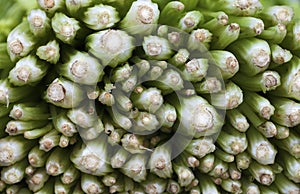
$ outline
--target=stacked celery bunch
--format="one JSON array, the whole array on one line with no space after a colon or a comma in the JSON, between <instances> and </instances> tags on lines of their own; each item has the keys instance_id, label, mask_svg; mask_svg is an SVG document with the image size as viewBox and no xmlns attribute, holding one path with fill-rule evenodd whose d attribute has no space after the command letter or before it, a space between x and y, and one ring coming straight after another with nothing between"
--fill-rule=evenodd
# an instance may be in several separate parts
<instances>
[{"instance_id":1,"label":"stacked celery bunch","mask_svg":"<svg viewBox=\"0 0 300 194\"><path fill-rule=\"evenodd\" d=\"M290 0L178 0L46 0L14 1L0 0L0 166L1 172L0 191L4 193L74 193L96 194L101 193L173 193L275 193L300 193L300 39L299 1Z\"/></svg>"}]
</instances>

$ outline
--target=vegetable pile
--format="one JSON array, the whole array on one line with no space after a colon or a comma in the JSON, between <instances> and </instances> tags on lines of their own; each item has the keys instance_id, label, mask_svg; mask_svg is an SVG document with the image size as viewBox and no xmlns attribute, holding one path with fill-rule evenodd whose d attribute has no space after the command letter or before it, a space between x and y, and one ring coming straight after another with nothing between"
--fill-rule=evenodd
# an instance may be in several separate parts
<instances>
[{"instance_id":1,"label":"vegetable pile","mask_svg":"<svg viewBox=\"0 0 300 194\"><path fill-rule=\"evenodd\" d=\"M184 193L201 193L267 193L300 194L300 14L300 2L291 0L89 0L0 0L0 168L1 172L0 191L7 194L48 193L66 194L129 193L135 194Z\"/></svg>"}]
</instances>

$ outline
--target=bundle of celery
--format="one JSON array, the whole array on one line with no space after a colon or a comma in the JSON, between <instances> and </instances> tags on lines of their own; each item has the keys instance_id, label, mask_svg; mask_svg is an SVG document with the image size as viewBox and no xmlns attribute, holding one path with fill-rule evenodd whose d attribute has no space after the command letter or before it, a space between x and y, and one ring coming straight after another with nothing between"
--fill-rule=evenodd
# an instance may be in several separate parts
<instances>
[{"instance_id":1,"label":"bundle of celery","mask_svg":"<svg viewBox=\"0 0 300 194\"><path fill-rule=\"evenodd\" d=\"M139 194L180 193L203 194L228 193L300 193L300 14L300 2L292 0L150 0L0 0L0 168L1 172L0 192L21 194L34 193L72 193L76 194L121 193Z\"/></svg>"}]
</instances>

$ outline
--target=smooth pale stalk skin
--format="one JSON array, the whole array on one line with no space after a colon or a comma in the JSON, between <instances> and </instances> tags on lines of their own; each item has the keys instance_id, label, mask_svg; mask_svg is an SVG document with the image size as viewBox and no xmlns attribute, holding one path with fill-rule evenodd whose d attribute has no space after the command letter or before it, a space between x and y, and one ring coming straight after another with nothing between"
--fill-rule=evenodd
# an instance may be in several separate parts
<instances>
[{"instance_id":1,"label":"smooth pale stalk skin","mask_svg":"<svg viewBox=\"0 0 300 194\"><path fill-rule=\"evenodd\" d=\"M197 82L193 84L195 89L198 94L213 94L218 93L222 91L222 86L223 86L222 82L219 78L215 77L206 76L205 79L199 82Z\"/></svg>"},{"instance_id":2,"label":"smooth pale stalk skin","mask_svg":"<svg viewBox=\"0 0 300 194\"><path fill-rule=\"evenodd\" d=\"M120 83L120 86L116 86L121 88L120 89L126 93L128 93L132 92L137 85L139 80L138 81L138 77L137 74L133 72L128 79L125 80Z\"/></svg>"},{"instance_id":3,"label":"smooth pale stalk skin","mask_svg":"<svg viewBox=\"0 0 300 194\"><path fill-rule=\"evenodd\" d=\"M169 69L164 70L162 75L157 79L152 82L151 81L151 86L153 86L161 90L164 95L168 94L174 91L178 91L184 88L184 82L183 78L180 73L176 70L172 68L167 68Z\"/></svg>"},{"instance_id":4,"label":"smooth pale stalk skin","mask_svg":"<svg viewBox=\"0 0 300 194\"><path fill-rule=\"evenodd\" d=\"M27 131L44 128L45 131L48 131L53 128L46 126L48 122L49 125L49 121L45 120L39 121L18 121L12 120L7 123L5 131L10 135L14 136L15 135L23 134Z\"/></svg>"},{"instance_id":5,"label":"smooth pale stalk skin","mask_svg":"<svg viewBox=\"0 0 300 194\"><path fill-rule=\"evenodd\" d=\"M59 147L57 147L52 151L47 160L45 166L47 173L48 174L52 176L57 176L65 172L68 167L70 166L71 162L69 159L70 151L67 150ZM61 157L61 156L65 156L66 157Z\"/></svg>"},{"instance_id":6,"label":"smooth pale stalk skin","mask_svg":"<svg viewBox=\"0 0 300 194\"><path fill-rule=\"evenodd\" d=\"M226 83L225 84L225 90L215 94L211 96L210 100L209 98L211 104L217 108L222 109L230 110L238 107L243 101L244 96L242 91L240 87L231 81L230 81Z\"/></svg>"},{"instance_id":7,"label":"smooth pale stalk skin","mask_svg":"<svg viewBox=\"0 0 300 194\"><path fill-rule=\"evenodd\" d=\"M236 57L241 65L240 66L240 71L250 76L253 76L257 74L262 72L267 69L271 60L271 51L269 46L267 42L264 40L259 39L255 38L248 38L244 39L241 39L236 41L228 47L229 51L231 51Z\"/></svg>"},{"instance_id":8,"label":"smooth pale stalk skin","mask_svg":"<svg viewBox=\"0 0 300 194\"><path fill-rule=\"evenodd\" d=\"M104 185L108 187L112 186L112 185L116 184L117 180L121 175L120 174L116 172L112 172L112 173L106 175L101 179Z\"/></svg>"},{"instance_id":9,"label":"smooth pale stalk skin","mask_svg":"<svg viewBox=\"0 0 300 194\"><path fill-rule=\"evenodd\" d=\"M283 64L288 62L292 59L293 55L290 51L284 48L283 48L277 44L270 44L271 51L272 61L269 67L270 68L272 69L278 66L283 65Z\"/></svg>"},{"instance_id":10,"label":"smooth pale stalk skin","mask_svg":"<svg viewBox=\"0 0 300 194\"><path fill-rule=\"evenodd\" d=\"M190 10L194 10L198 5L199 4L199 0L180 0L180 2L182 2L185 6L185 10L190 11Z\"/></svg>"},{"instance_id":11,"label":"smooth pale stalk skin","mask_svg":"<svg viewBox=\"0 0 300 194\"><path fill-rule=\"evenodd\" d=\"M103 104L109 106L113 106L115 103L115 97L111 92L111 91L102 90L101 88L98 100Z\"/></svg>"},{"instance_id":12,"label":"smooth pale stalk skin","mask_svg":"<svg viewBox=\"0 0 300 194\"><path fill-rule=\"evenodd\" d=\"M226 116L229 122L234 128L240 132L246 132L250 125L245 115L241 113L238 109L234 109L226 111Z\"/></svg>"},{"instance_id":13,"label":"smooth pale stalk skin","mask_svg":"<svg viewBox=\"0 0 300 194\"><path fill-rule=\"evenodd\" d=\"M293 156L298 159L300 158L300 135L298 135L295 131L291 130L289 132L289 136L287 138L278 140L274 140L275 146L276 144L279 148L284 150L288 152Z\"/></svg>"},{"instance_id":14,"label":"smooth pale stalk skin","mask_svg":"<svg viewBox=\"0 0 300 194\"><path fill-rule=\"evenodd\" d=\"M178 22L180 18L180 16L184 13L185 7L185 6L182 2L178 1L170 1L172 2L168 2L161 10L161 11L158 24L165 24L171 26L175 26Z\"/></svg>"},{"instance_id":15,"label":"smooth pale stalk skin","mask_svg":"<svg viewBox=\"0 0 300 194\"><path fill-rule=\"evenodd\" d=\"M74 124L78 125L83 128L88 128L93 127L95 123L97 120L97 114L95 104L92 104L94 103L90 101L82 106L75 108L71 109L67 112L67 116Z\"/></svg>"},{"instance_id":16,"label":"smooth pale stalk skin","mask_svg":"<svg viewBox=\"0 0 300 194\"><path fill-rule=\"evenodd\" d=\"M34 193L37 194L43 194L54 193L54 184L55 178L50 178L50 180L46 182L44 186L39 190L36 192Z\"/></svg>"},{"instance_id":17,"label":"smooth pale stalk skin","mask_svg":"<svg viewBox=\"0 0 300 194\"><path fill-rule=\"evenodd\" d=\"M87 96L89 100L97 100L95 99L99 98L100 92L100 88L97 86L87 86L86 91L86 96Z\"/></svg>"},{"instance_id":18,"label":"smooth pale stalk skin","mask_svg":"<svg viewBox=\"0 0 300 194\"><path fill-rule=\"evenodd\" d=\"M114 68L115 67L120 64L127 61L131 56L132 52L135 47L133 43L134 39L130 36L125 32L126 31L109 29L110 30L103 30L90 35L86 38L86 50L91 53L99 59L101 60L102 64L104 67L108 65Z\"/></svg>"},{"instance_id":19,"label":"smooth pale stalk skin","mask_svg":"<svg viewBox=\"0 0 300 194\"><path fill-rule=\"evenodd\" d=\"M181 187L186 187L190 185L194 179L195 177L194 173L190 168L186 167L182 161L178 160L172 163L172 164L174 172L177 176L178 178L178 182Z\"/></svg>"},{"instance_id":20,"label":"smooth pale stalk skin","mask_svg":"<svg viewBox=\"0 0 300 194\"><path fill-rule=\"evenodd\" d=\"M8 107L10 103L13 103L25 98L31 94L34 88L27 85L28 86L15 87L11 84L10 83L8 79L4 79L0 80L0 104L4 104Z\"/></svg>"},{"instance_id":21,"label":"smooth pale stalk skin","mask_svg":"<svg viewBox=\"0 0 300 194\"><path fill-rule=\"evenodd\" d=\"M132 155L127 161L120 169L122 173L131 178L135 181L137 182L141 182L146 180L147 174L147 160L148 156L145 154L134 154L136 155Z\"/></svg>"},{"instance_id":22,"label":"smooth pale stalk skin","mask_svg":"<svg viewBox=\"0 0 300 194\"><path fill-rule=\"evenodd\" d=\"M87 141L96 139L104 130L104 127L102 122L100 118L98 118L94 123L92 127L86 128L79 128L78 130L79 134L82 139Z\"/></svg>"},{"instance_id":23,"label":"smooth pale stalk skin","mask_svg":"<svg viewBox=\"0 0 300 194\"><path fill-rule=\"evenodd\" d=\"M222 150L218 148L214 151L214 154L216 154L216 158L217 157L221 160L225 162L228 162L229 163L234 161L234 156L225 152L225 151Z\"/></svg>"},{"instance_id":24,"label":"smooth pale stalk skin","mask_svg":"<svg viewBox=\"0 0 300 194\"><path fill-rule=\"evenodd\" d=\"M29 104L25 103L17 103L19 104L14 104L14 105L9 114L10 117L16 120L26 121L39 120L46 120L50 118L50 113L49 115L48 109L46 104L41 103L34 105Z\"/></svg>"},{"instance_id":25,"label":"smooth pale stalk skin","mask_svg":"<svg viewBox=\"0 0 300 194\"><path fill-rule=\"evenodd\" d=\"M274 105L273 107L272 105L268 99L254 92L252 92L244 91L244 99L247 104L251 107L252 107L255 112L261 117L267 120L269 120L272 115L274 115L275 109Z\"/></svg>"},{"instance_id":26,"label":"smooth pale stalk skin","mask_svg":"<svg viewBox=\"0 0 300 194\"><path fill-rule=\"evenodd\" d=\"M64 108L73 108L78 106L84 98L84 93L83 88L79 85L71 81L69 81L63 78L56 78L48 87L44 94L44 99L48 102L56 106Z\"/></svg>"},{"instance_id":27,"label":"smooth pale stalk skin","mask_svg":"<svg viewBox=\"0 0 300 194\"><path fill-rule=\"evenodd\" d=\"M201 138L195 139L190 142L185 149L185 151L186 151L194 156L195 156L198 158L202 158L206 155L215 151L216 148L213 142L213 139L209 137L203 137Z\"/></svg>"},{"instance_id":28,"label":"smooth pale stalk skin","mask_svg":"<svg viewBox=\"0 0 300 194\"><path fill-rule=\"evenodd\" d=\"M150 157L149 162L148 160L148 165L150 169L150 173L151 172L162 178L166 179L167 178L171 178L173 172L171 158L171 148L168 146L161 145L161 146L156 147Z\"/></svg>"},{"instance_id":29,"label":"smooth pale stalk skin","mask_svg":"<svg viewBox=\"0 0 300 194\"><path fill-rule=\"evenodd\" d=\"M241 182L242 186L243 193L252 194L258 194L263 193L262 190L261 192L259 186L255 183L251 182L253 181L248 180L248 177L244 177L246 178L242 178Z\"/></svg>"},{"instance_id":30,"label":"smooth pale stalk skin","mask_svg":"<svg viewBox=\"0 0 300 194\"><path fill-rule=\"evenodd\" d=\"M92 7L90 7L85 11L84 16L82 19L83 22L91 29L96 30L100 30L112 27L120 20L117 10L113 7L108 5L99 4Z\"/></svg>"},{"instance_id":31,"label":"smooth pale stalk skin","mask_svg":"<svg viewBox=\"0 0 300 194\"><path fill-rule=\"evenodd\" d=\"M65 0L65 5L68 12L72 16L76 18L80 16L78 15L81 15L83 9L92 5L93 4L93 0Z\"/></svg>"},{"instance_id":32,"label":"smooth pale stalk skin","mask_svg":"<svg viewBox=\"0 0 300 194\"><path fill-rule=\"evenodd\" d=\"M166 179L162 179L154 175L150 174L149 175L146 181L142 182L141 184L144 189L144 192L147 193L163 193L166 189L167 184L167 180Z\"/></svg>"},{"instance_id":33,"label":"smooth pale stalk skin","mask_svg":"<svg viewBox=\"0 0 300 194\"><path fill-rule=\"evenodd\" d=\"M133 128L134 131L138 134L142 134L146 131L147 134L147 131L154 131L158 130L161 124L159 122L156 116L157 115L152 114L148 112L144 112L140 111L138 115L134 120L135 122Z\"/></svg>"},{"instance_id":34,"label":"smooth pale stalk skin","mask_svg":"<svg viewBox=\"0 0 300 194\"><path fill-rule=\"evenodd\" d=\"M240 32L240 28L239 24L235 23L231 23L227 25L220 28L220 30L216 31L209 29L214 35L211 44L211 49L224 49L232 43L238 39Z\"/></svg>"},{"instance_id":35,"label":"smooth pale stalk skin","mask_svg":"<svg viewBox=\"0 0 300 194\"><path fill-rule=\"evenodd\" d=\"M103 75L103 68L97 59L93 57L89 54L85 52L73 50L69 49L67 50L63 48L62 57L63 64L61 64L57 66L57 70L61 76L63 76L75 82L80 84L91 85L95 86L97 82L101 80L101 78Z\"/></svg>"},{"instance_id":36,"label":"smooth pale stalk skin","mask_svg":"<svg viewBox=\"0 0 300 194\"><path fill-rule=\"evenodd\" d=\"M129 152L133 154L141 154L145 152L146 150L151 151L146 147L144 145L145 138L144 136L140 136L135 134L128 133L124 135L123 136L121 140L122 146L122 147Z\"/></svg>"},{"instance_id":37,"label":"smooth pale stalk skin","mask_svg":"<svg viewBox=\"0 0 300 194\"><path fill-rule=\"evenodd\" d=\"M257 163L259 162L253 161L252 161L248 169L250 173L256 181L263 185L269 186L274 182L275 178L275 174L272 169L269 165L264 165Z\"/></svg>"},{"instance_id":38,"label":"smooth pale stalk skin","mask_svg":"<svg viewBox=\"0 0 300 194\"><path fill-rule=\"evenodd\" d=\"M115 152L111 158L110 162L112 167L115 168L121 168L126 162L130 155L130 153L125 150L126 149L120 148L116 153Z\"/></svg>"},{"instance_id":39,"label":"smooth pale stalk skin","mask_svg":"<svg viewBox=\"0 0 300 194\"><path fill-rule=\"evenodd\" d=\"M294 22L295 23L287 27L288 28L287 31L288 31L284 40L283 40L281 45L285 48L289 49L290 50L299 50L300 46L299 47L300 39L299 35L300 29L300 23L298 20Z\"/></svg>"},{"instance_id":40,"label":"smooth pale stalk skin","mask_svg":"<svg viewBox=\"0 0 300 194\"><path fill-rule=\"evenodd\" d=\"M51 27L50 26L50 19L49 19L44 11L39 9L33 9L35 10L31 10L27 17L27 22L28 20L30 30L34 35L39 37L43 37L47 36L50 31Z\"/></svg>"},{"instance_id":41,"label":"smooth pale stalk skin","mask_svg":"<svg viewBox=\"0 0 300 194\"><path fill-rule=\"evenodd\" d=\"M43 150L44 151L48 152L53 148L57 146L58 146L60 138L60 135L58 131L54 130L51 130L39 139L39 149Z\"/></svg>"},{"instance_id":42,"label":"smooth pale stalk skin","mask_svg":"<svg viewBox=\"0 0 300 194\"><path fill-rule=\"evenodd\" d=\"M233 161L233 163L230 163L229 166L229 171L228 169L230 177L232 180L240 180L242 177L242 173L239 169L238 170L236 165Z\"/></svg>"},{"instance_id":43,"label":"smooth pale stalk skin","mask_svg":"<svg viewBox=\"0 0 300 194\"><path fill-rule=\"evenodd\" d=\"M178 182L175 181L171 179L169 179L166 187L166 191L169 193L173 194L177 194L181 192L181 187Z\"/></svg>"},{"instance_id":44,"label":"smooth pale stalk skin","mask_svg":"<svg viewBox=\"0 0 300 194\"><path fill-rule=\"evenodd\" d=\"M62 10L63 10L64 6L64 1L62 0L39 0L37 1L39 6L39 7L46 11L48 13L52 15L53 14L57 11Z\"/></svg>"},{"instance_id":45,"label":"smooth pale stalk skin","mask_svg":"<svg viewBox=\"0 0 300 194\"><path fill-rule=\"evenodd\" d=\"M232 77L238 72L239 68L239 63L235 56L231 53L227 51L221 50L214 50L210 51L210 55L211 54L213 59L212 63L218 67L220 69L223 79L228 79Z\"/></svg>"},{"instance_id":46,"label":"smooth pale stalk skin","mask_svg":"<svg viewBox=\"0 0 300 194\"><path fill-rule=\"evenodd\" d=\"M75 38L79 32L79 31L81 28L78 21L76 19L68 17L68 16L60 12L56 12L51 20L51 24L52 28L55 33L56 38L67 44L74 44L75 40L76 42Z\"/></svg>"},{"instance_id":47,"label":"smooth pale stalk skin","mask_svg":"<svg viewBox=\"0 0 300 194\"><path fill-rule=\"evenodd\" d=\"M288 137L289 135L289 131L291 130L287 127L281 125L275 124L277 130L277 134L275 136L276 139L284 139Z\"/></svg>"},{"instance_id":48,"label":"smooth pale stalk skin","mask_svg":"<svg viewBox=\"0 0 300 194\"><path fill-rule=\"evenodd\" d=\"M155 29L155 25L156 23L157 25L160 14L160 10L158 9L158 5L149 0L138 0L132 3L130 8L126 15L120 23L121 30L122 29L126 31L130 34L134 34L149 35Z\"/></svg>"},{"instance_id":49,"label":"smooth pale stalk skin","mask_svg":"<svg viewBox=\"0 0 300 194\"><path fill-rule=\"evenodd\" d=\"M267 70L265 71L257 74L253 76L247 76L247 74L241 73L236 73L232 80L242 88L251 91L256 92L260 92L261 90L264 94L265 93L269 91L277 89L280 86L282 82L281 80L281 76L275 71Z\"/></svg>"},{"instance_id":50,"label":"smooth pale stalk skin","mask_svg":"<svg viewBox=\"0 0 300 194\"><path fill-rule=\"evenodd\" d=\"M267 138L271 138L275 136L276 136L277 132L277 130L276 125L272 122L270 121L266 121L266 122L256 128L261 134Z\"/></svg>"},{"instance_id":51,"label":"smooth pale stalk skin","mask_svg":"<svg viewBox=\"0 0 300 194\"><path fill-rule=\"evenodd\" d=\"M60 58L60 48L59 43L55 40L51 40L46 44L39 47L38 48L36 52L36 54L39 58L48 62L52 64L56 64Z\"/></svg>"},{"instance_id":52,"label":"smooth pale stalk skin","mask_svg":"<svg viewBox=\"0 0 300 194\"><path fill-rule=\"evenodd\" d=\"M258 127L266 122L266 120L256 114L252 108L253 107L251 107L245 102L241 104L238 108L239 111L246 116L246 117L250 122L253 126L257 128Z\"/></svg>"},{"instance_id":53,"label":"smooth pale stalk skin","mask_svg":"<svg viewBox=\"0 0 300 194\"><path fill-rule=\"evenodd\" d=\"M291 98L298 100L300 100L300 94L299 96L300 86L300 60L297 56L293 56L293 58L287 63L275 69L280 74L281 78L281 82L282 84L278 87L277 87L276 91L277 92L273 91L270 93L276 96L279 96Z\"/></svg>"},{"instance_id":54,"label":"smooth pale stalk skin","mask_svg":"<svg viewBox=\"0 0 300 194\"><path fill-rule=\"evenodd\" d=\"M274 184L277 188L280 193L285 193L296 194L300 192L300 189L299 184L296 184L290 180L285 176L281 173L277 174L276 173L276 178L274 182Z\"/></svg>"},{"instance_id":55,"label":"smooth pale stalk skin","mask_svg":"<svg viewBox=\"0 0 300 194\"><path fill-rule=\"evenodd\" d=\"M222 176L227 173L228 173L229 165L228 165L229 163L223 161L216 157L214 163L213 169L208 173L208 175L214 178L222 178L223 180Z\"/></svg>"},{"instance_id":56,"label":"smooth pale stalk skin","mask_svg":"<svg viewBox=\"0 0 300 194\"><path fill-rule=\"evenodd\" d=\"M116 129L110 133L108 137L108 143L112 145L112 146L116 145L120 145L119 144L121 141L122 136L127 132L126 130L122 129Z\"/></svg>"},{"instance_id":57,"label":"smooth pale stalk skin","mask_svg":"<svg viewBox=\"0 0 300 194\"><path fill-rule=\"evenodd\" d=\"M175 55L169 60L170 65L177 67L180 67L186 63L189 58L190 54L190 52L186 49L179 49Z\"/></svg>"},{"instance_id":58,"label":"smooth pale stalk skin","mask_svg":"<svg viewBox=\"0 0 300 194\"><path fill-rule=\"evenodd\" d=\"M238 23L240 27L240 31L239 38L247 38L256 36L261 34L264 29L264 23L261 19L253 17L237 17L233 16L229 18L229 22L232 23L232 22L237 23Z\"/></svg>"},{"instance_id":59,"label":"smooth pale stalk skin","mask_svg":"<svg viewBox=\"0 0 300 194\"><path fill-rule=\"evenodd\" d=\"M108 162L109 160L107 150L107 143L106 134L102 134L93 140L87 141L83 143L77 143L75 148L72 151L70 158L76 168L80 170L81 172L88 173L92 175L101 176L106 174L112 171L110 164Z\"/></svg>"},{"instance_id":60,"label":"smooth pale stalk skin","mask_svg":"<svg viewBox=\"0 0 300 194\"><path fill-rule=\"evenodd\" d=\"M166 38L167 38L173 49L177 50L180 49L181 45L182 47L184 43L185 45L185 36L184 32L177 32L175 29L171 28L171 31L165 35L159 35Z\"/></svg>"},{"instance_id":61,"label":"smooth pale stalk skin","mask_svg":"<svg viewBox=\"0 0 300 194\"><path fill-rule=\"evenodd\" d=\"M150 62L148 60L137 58L139 57L134 57L131 59L134 64L134 67L135 65L138 69L138 77L142 77L149 71L151 66L150 67Z\"/></svg>"},{"instance_id":62,"label":"smooth pale stalk skin","mask_svg":"<svg viewBox=\"0 0 300 194\"><path fill-rule=\"evenodd\" d=\"M259 15L259 17L263 19L268 25L274 25L280 23L286 25L288 25L292 20L294 16L294 12L293 8L288 6L282 5L273 5L275 6L270 6L265 8Z\"/></svg>"},{"instance_id":63,"label":"smooth pale stalk skin","mask_svg":"<svg viewBox=\"0 0 300 194\"><path fill-rule=\"evenodd\" d=\"M27 21L23 21L10 32L7 38L7 51L9 55L11 60L14 62L19 59L26 56L32 51L36 44L36 40L35 40L33 35L29 30L28 24Z\"/></svg>"},{"instance_id":64,"label":"smooth pale stalk skin","mask_svg":"<svg viewBox=\"0 0 300 194\"><path fill-rule=\"evenodd\" d=\"M15 184L20 182L25 176L25 170L28 165L28 161L25 159L26 160L22 160L14 164L7 167L2 168L1 173L1 180L5 182L7 184Z\"/></svg>"},{"instance_id":65,"label":"smooth pale stalk skin","mask_svg":"<svg viewBox=\"0 0 300 194\"><path fill-rule=\"evenodd\" d=\"M8 78L10 82L11 83L16 86L33 85L38 82L46 75L48 67L49 67L47 63L38 60L38 58L32 55L27 56L21 59L17 62L15 67L10 71Z\"/></svg>"},{"instance_id":66,"label":"smooth pale stalk skin","mask_svg":"<svg viewBox=\"0 0 300 194\"><path fill-rule=\"evenodd\" d=\"M284 41L288 31L287 30L286 26L283 24L278 24L264 29L261 34L256 37L266 40L270 43L277 44L284 44ZM286 47L284 48L288 48L290 47Z\"/></svg>"},{"instance_id":67,"label":"smooth pale stalk skin","mask_svg":"<svg viewBox=\"0 0 300 194\"><path fill-rule=\"evenodd\" d=\"M154 113L162 106L164 101L161 92L162 91L158 89L153 87L149 87L151 88L143 88L143 90L140 94L136 89L132 94L130 97L130 98L132 101L134 106L135 106L140 110L148 111L150 113Z\"/></svg>"},{"instance_id":68,"label":"smooth pale stalk skin","mask_svg":"<svg viewBox=\"0 0 300 194\"><path fill-rule=\"evenodd\" d=\"M45 169L43 168L38 168L34 173L32 176L26 178L26 182L28 186L28 187L32 192L36 192L43 188L46 183L51 181L47 180L49 179L49 175L47 174Z\"/></svg>"},{"instance_id":69,"label":"smooth pale stalk skin","mask_svg":"<svg viewBox=\"0 0 300 194\"><path fill-rule=\"evenodd\" d=\"M291 180L296 183L300 183L300 159L297 159L291 155L287 152L283 150L280 150L279 153L280 159L277 160L279 164L283 167L285 176Z\"/></svg>"},{"instance_id":70,"label":"smooth pale stalk skin","mask_svg":"<svg viewBox=\"0 0 300 194\"><path fill-rule=\"evenodd\" d=\"M223 11L231 15L240 16L253 16L260 12L263 8L263 6L260 1L253 0L241 1L227 0L223 1L219 0L212 2L208 0L205 0L201 2L201 6L210 10L217 11Z\"/></svg>"},{"instance_id":71,"label":"smooth pale stalk skin","mask_svg":"<svg viewBox=\"0 0 300 194\"><path fill-rule=\"evenodd\" d=\"M132 110L134 105L133 104L132 100L125 94L123 92L116 90L114 90L113 93L115 99L117 103L116 104L117 106L121 111L128 112Z\"/></svg>"},{"instance_id":72,"label":"smooth pale stalk skin","mask_svg":"<svg viewBox=\"0 0 300 194\"><path fill-rule=\"evenodd\" d=\"M228 25L229 21L229 17L228 16L225 12L221 11L216 11L216 12L208 10L201 10L201 12L204 16L205 22L206 23L199 25L205 29L216 29Z\"/></svg>"},{"instance_id":73,"label":"smooth pale stalk skin","mask_svg":"<svg viewBox=\"0 0 300 194\"><path fill-rule=\"evenodd\" d=\"M133 71L134 66L128 65L130 64L126 62L125 64L117 67L113 69L112 70L111 74L110 79L112 82L120 82L125 80L129 78Z\"/></svg>"},{"instance_id":74,"label":"smooth pale stalk skin","mask_svg":"<svg viewBox=\"0 0 300 194\"><path fill-rule=\"evenodd\" d=\"M8 137L1 138L0 141L0 165L3 166L9 166L23 159L27 154L30 149L35 145L36 141L29 141L25 139L21 136L6 136Z\"/></svg>"},{"instance_id":75,"label":"smooth pale stalk skin","mask_svg":"<svg viewBox=\"0 0 300 194\"><path fill-rule=\"evenodd\" d=\"M271 97L273 98L269 98L269 99L271 103L275 108L275 110L274 114L271 118L272 121L278 124L288 127L292 127L297 126L300 122L300 104L296 101L287 98L279 97Z\"/></svg>"},{"instance_id":76,"label":"smooth pale stalk skin","mask_svg":"<svg viewBox=\"0 0 300 194\"><path fill-rule=\"evenodd\" d=\"M185 13L183 17L181 17L178 23L178 28L184 31L189 33L190 32L196 28L200 23L203 23L204 19L204 18L201 12L200 11L192 10L194 11L189 11Z\"/></svg>"},{"instance_id":77,"label":"smooth pale stalk skin","mask_svg":"<svg viewBox=\"0 0 300 194\"><path fill-rule=\"evenodd\" d=\"M38 145L36 146L34 146L29 152L27 158L28 156L28 160L31 166L36 167L34 168L42 167L44 166L50 154L50 152L46 152L42 150L40 150Z\"/></svg>"},{"instance_id":78,"label":"smooth pale stalk skin","mask_svg":"<svg viewBox=\"0 0 300 194\"><path fill-rule=\"evenodd\" d=\"M242 193L242 187L241 189L242 185L241 182L238 180L227 179L223 179L222 184L221 182L221 187L226 191L232 193Z\"/></svg>"},{"instance_id":79,"label":"smooth pale stalk skin","mask_svg":"<svg viewBox=\"0 0 300 194\"><path fill-rule=\"evenodd\" d=\"M59 112L53 107L51 107L52 122L55 129L60 132L64 135L68 137L72 137L74 134L78 132L77 126L68 118L66 114L68 112L64 111Z\"/></svg>"},{"instance_id":80,"label":"smooth pale stalk skin","mask_svg":"<svg viewBox=\"0 0 300 194\"><path fill-rule=\"evenodd\" d=\"M168 99L169 103L175 107L178 113L178 118L181 120L180 125L182 131L178 131L179 133L183 133L186 135L192 136L197 138L201 136L206 136L214 134L218 132L223 124L221 117L217 112L215 108L211 105L203 98L199 96L195 95L194 96L186 97L179 96L179 100L178 102L177 97Z\"/></svg>"},{"instance_id":81,"label":"smooth pale stalk skin","mask_svg":"<svg viewBox=\"0 0 300 194\"><path fill-rule=\"evenodd\" d=\"M275 158L277 154L277 151L271 143L260 133L252 126L246 131L248 142L248 147L247 149L249 153L252 157L254 159L261 164L266 165L275 163L274 162Z\"/></svg>"},{"instance_id":82,"label":"smooth pale stalk skin","mask_svg":"<svg viewBox=\"0 0 300 194\"><path fill-rule=\"evenodd\" d=\"M182 75L185 80L193 82L198 82L202 81L204 77L206 77L209 65L208 63L208 59L200 58L195 58L185 63L184 68L181 68L183 75Z\"/></svg>"},{"instance_id":83,"label":"smooth pale stalk skin","mask_svg":"<svg viewBox=\"0 0 300 194\"><path fill-rule=\"evenodd\" d=\"M205 194L212 193L216 194L220 194L220 192L217 187L214 183L210 178L210 177L205 174L201 173L199 173L199 179L200 181L199 186L201 193Z\"/></svg>"},{"instance_id":84,"label":"smooth pale stalk skin","mask_svg":"<svg viewBox=\"0 0 300 194\"><path fill-rule=\"evenodd\" d=\"M64 184L68 184L75 183L76 180L80 178L80 174L81 174L79 170L74 167L74 165L70 165L60 177L61 182Z\"/></svg>"},{"instance_id":85,"label":"smooth pale stalk skin","mask_svg":"<svg viewBox=\"0 0 300 194\"><path fill-rule=\"evenodd\" d=\"M107 110L115 126L116 125L118 127L122 128L126 130L128 130L133 126L133 122L125 115L118 110L114 107L112 108L108 108Z\"/></svg>"},{"instance_id":86,"label":"smooth pale stalk skin","mask_svg":"<svg viewBox=\"0 0 300 194\"><path fill-rule=\"evenodd\" d=\"M83 173L81 175L81 187L84 192L88 194L97 193L103 193L104 191L104 186L103 184L98 177L89 174Z\"/></svg>"},{"instance_id":87,"label":"smooth pale stalk skin","mask_svg":"<svg viewBox=\"0 0 300 194\"><path fill-rule=\"evenodd\" d=\"M248 168L252 160L252 159L249 153L247 152L243 152L239 154L238 154L235 159L237 168L240 170L244 170Z\"/></svg>"},{"instance_id":88,"label":"smooth pale stalk skin","mask_svg":"<svg viewBox=\"0 0 300 194\"><path fill-rule=\"evenodd\" d=\"M170 58L172 56L173 52L172 48L167 39L159 37L160 36L150 36L152 35L144 37L143 44L142 42L143 49L147 58L154 60L166 60Z\"/></svg>"},{"instance_id":89,"label":"smooth pale stalk skin","mask_svg":"<svg viewBox=\"0 0 300 194\"><path fill-rule=\"evenodd\" d=\"M212 41L213 34L208 30L204 28L198 28L200 29L193 30L190 35L187 44L187 48L192 51L194 50L198 50L201 52L205 51L208 49L209 49L211 41Z\"/></svg>"},{"instance_id":90,"label":"smooth pale stalk skin","mask_svg":"<svg viewBox=\"0 0 300 194\"><path fill-rule=\"evenodd\" d=\"M55 179L54 188L54 192L57 193L70 193L72 189L72 188L75 184L76 183L66 184L62 183L60 179L58 178L60 177L56 177Z\"/></svg>"},{"instance_id":91,"label":"smooth pale stalk skin","mask_svg":"<svg viewBox=\"0 0 300 194\"><path fill-rule=\"evenodd\" d=\"M171 128L173 126L177 119L177 113L175 107L174 107L168 103L164 103L161 108L157 110L156 116L159 121L160 124L164 127Z\"/></svg>"},{"instance_id":92,"label":"smooth pale stalk skin","mask_svg":"<svg viewBox=\"0 0 300 194\"><path fill-rule=\"evenodd\" d=\"M198 168L200 172L207 173L212 170L214 166L215 156L212 152L211 154L208 154L204 156L205 157L199 159L200 163L199 167Z\"/></svg>"}]
</instances>

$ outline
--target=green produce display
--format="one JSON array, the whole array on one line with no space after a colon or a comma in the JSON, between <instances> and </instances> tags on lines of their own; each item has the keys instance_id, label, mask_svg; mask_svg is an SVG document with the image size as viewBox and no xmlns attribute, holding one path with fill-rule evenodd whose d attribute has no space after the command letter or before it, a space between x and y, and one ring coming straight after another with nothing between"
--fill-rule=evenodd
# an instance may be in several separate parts
<instances>
[{"instance_id":1,"label":"green produce display","mask_svg":"<svg viewBox=\"0 0 300 194\"><path fill-rule=\"evenodd\" d=\"M139 194L216 194L220 193L267 194L300 194L300 0L0 0L0 193L13 194L98 194L102 193Z\"/></svg>"}]
</instances>

